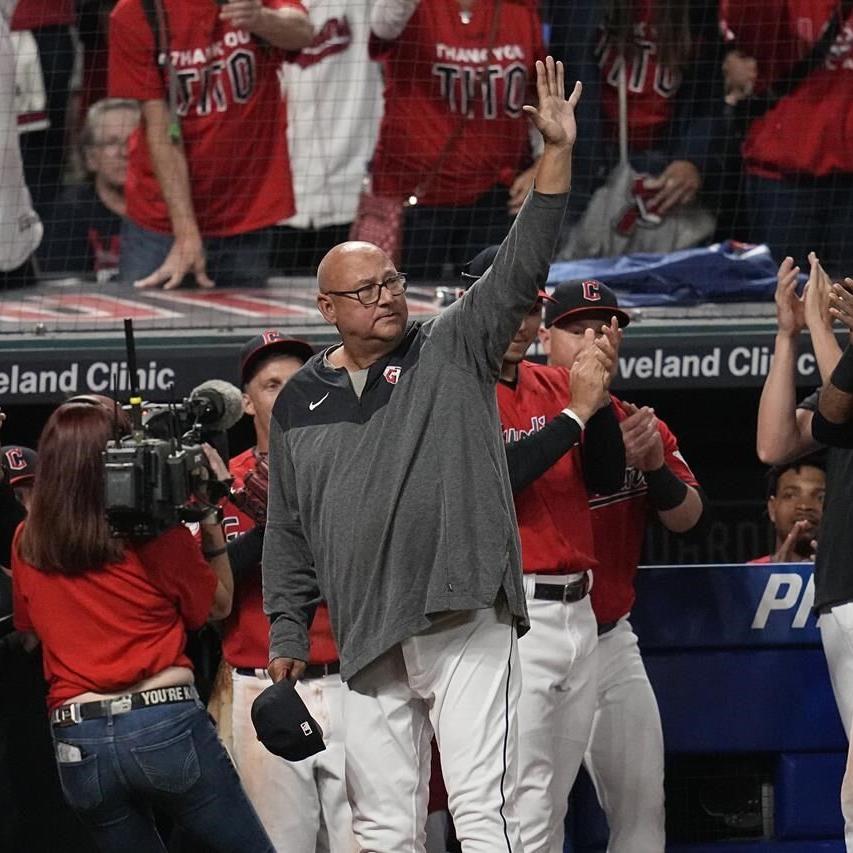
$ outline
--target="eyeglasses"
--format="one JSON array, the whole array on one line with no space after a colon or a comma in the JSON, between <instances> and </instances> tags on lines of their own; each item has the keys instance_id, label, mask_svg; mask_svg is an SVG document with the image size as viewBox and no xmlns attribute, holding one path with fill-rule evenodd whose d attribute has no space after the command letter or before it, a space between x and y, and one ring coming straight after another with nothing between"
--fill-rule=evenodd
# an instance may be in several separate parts
<instances>
[{"instance_id":1,"label":"eyeglasses","mask_svg":"<svg viewBox=\"0 0 853 853\"><path fill-rule=\"evenodd\" d=\"M341 296L358 300L363 305L367 307L377 304L381 297L381 292L384 287L393 296L397 296L405 292L407 285L407 276L403 273L398 273L385 279L380 283L372 282L361 287L350 291L328 291L327 296Z\"/></svg>"}]
</instances>

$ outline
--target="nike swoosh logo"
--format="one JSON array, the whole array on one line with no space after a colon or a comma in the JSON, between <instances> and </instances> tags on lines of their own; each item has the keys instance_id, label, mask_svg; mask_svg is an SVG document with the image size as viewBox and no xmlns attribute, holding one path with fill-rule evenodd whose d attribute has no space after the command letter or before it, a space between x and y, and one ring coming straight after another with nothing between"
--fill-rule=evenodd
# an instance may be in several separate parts
<instances>
[{"instance_id":1,"label":"nike swoosh logo","mask_svg":"<svg viewBox=\"0 0 853 853\"><path fill-rule=\"evenodd\" d=\"M312 411L322 404L326 399L329 395L330 392L328 392L321 398L315 402L309 402L309 411Z\"/></svg>"}]
</instances>

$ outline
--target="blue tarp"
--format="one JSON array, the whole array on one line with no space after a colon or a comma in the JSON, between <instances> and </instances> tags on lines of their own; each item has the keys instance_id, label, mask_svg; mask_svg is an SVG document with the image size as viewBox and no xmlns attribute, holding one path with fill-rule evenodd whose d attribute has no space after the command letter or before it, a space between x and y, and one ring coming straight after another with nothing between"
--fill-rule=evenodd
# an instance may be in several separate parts
<instances>
[{"instance_id":1,"label":"blue tarp","mask_svg":"<svg viewBox=\"0 0 853 853\"><path fill-rule=\"evenodd\" d=\"M753 245L727 241L710 247L685 250L667 254L635 254L612 258L586 259L554 263L551 268L547 284L552 287L563 281L594 278L602 281L616 291L621 305L628 307L667 305L687 305L706 302L743 301L762 301L772 299L776 284L777 264L766 245Z\"/></svg>"}]
</instances>

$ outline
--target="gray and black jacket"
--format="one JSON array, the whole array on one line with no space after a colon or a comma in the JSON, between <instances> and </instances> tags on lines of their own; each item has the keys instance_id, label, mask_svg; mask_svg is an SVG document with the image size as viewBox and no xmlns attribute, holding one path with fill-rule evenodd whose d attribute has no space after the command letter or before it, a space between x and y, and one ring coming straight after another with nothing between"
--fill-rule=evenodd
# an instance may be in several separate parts
<instances>
[{"instance_id":1,"label":"gray and black jacket","mask_svg":"<svg viewBox=\"0 0 853 853\"><path fill-rule=\"evenodd\" d=\"M398 348L372 365L360 400L354 392L347 371L330 367L318 353L289 381L276 401L271 424L269 506L263 556L264 609L271 621L270 656L308 660L308 629L315 605L325 597L340 652L341 674L345 681L398 642L429 628L431 614L492 607L502 589L521 632L528 628L517 529L496 402L495 387L505 351L546 276L568 196L532 192L488 272L455 303L432 321L409 324Z\"/></svg>"}]
</instances>

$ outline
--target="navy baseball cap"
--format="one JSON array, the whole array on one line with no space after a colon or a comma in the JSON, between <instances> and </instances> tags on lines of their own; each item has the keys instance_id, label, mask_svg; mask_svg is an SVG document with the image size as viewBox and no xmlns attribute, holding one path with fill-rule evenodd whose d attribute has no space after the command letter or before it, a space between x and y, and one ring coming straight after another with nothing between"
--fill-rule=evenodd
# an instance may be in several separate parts
<instances>
[{"instance_id":1,"label":"navy baseball cap","mask_svg":"<svg viewBox=\"0 0 853 853\"><path fill-rule=\"evenodd\" d=\"M500 245L492 245L483 250L474 257L466 266L462 274L465 290L469 287L486 272L493 263L496 256L500 248ZM547 279L547 273L539 285L538 299L546 303L552 300L545 290L545 283Z\"/></svg>"},{"instance_id":2,"label":"navy baseball cap","mask_svg":"<svg viewBox=\"0 0 853 853\"><path fill-rule=\"evenodd\" d=\"M544 323L546 329L564 320L584 319L599 316L607 322L613 315L617 317L620 328L627 326L631 317L623 310L619 308L616 295L608 286L599 280L590 279L561 282L553 291L551 300L545 304Z\"/></svg>"},{"instance_id":3,"label":"navy baseball cap","mask_svg":"<svg viewBox=\"0 0 853 853\"><path fill-rule=\"evenodd\" d=\"M258 738L268 751L289 761L300 761L325 749L322 729L310 714L291 681L285 678L262 691L252 703L251 718Z\"/></svg>"},{"instance_id":4,"label":"navy baseball cap","mask_svg":"<svg viewBox=\"0 0 853 853\"><path fill-rule=\"evenodd\" d=\"M285 355L292 355L304 362L308 361L316 352L311 345L304 341L292 338L287 338L277 330L271 329L253 337L245 343L241 350L240 357L240 370L241 382L244 386L251 379L254 374L256 366L260 359L274 353Z\"/></svg>"},{"instance_id":5,"label":"navy baseball cap","mask_svg":"<svg viewBox=\"0 0 853 853\"><path fill-rule=\"evenodd\" d=\"M6 445L0 452L0 463L5 471L10 485L23 485L34 480L38 456L35 450L27 447L15 445Z\"/></svg>"}]
</instances>

